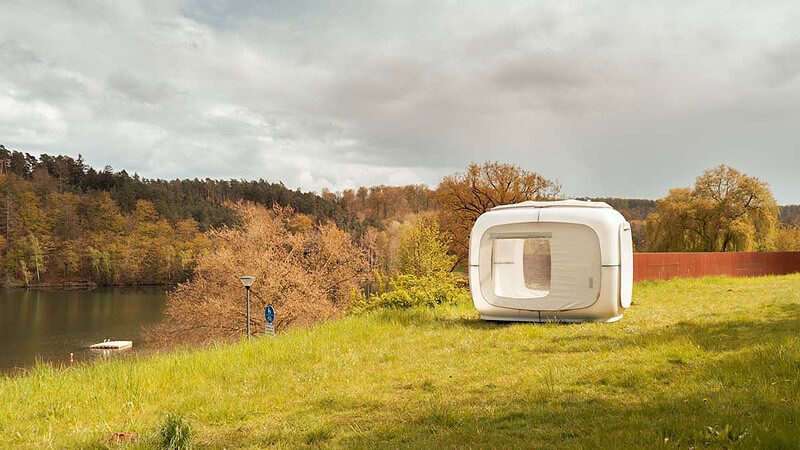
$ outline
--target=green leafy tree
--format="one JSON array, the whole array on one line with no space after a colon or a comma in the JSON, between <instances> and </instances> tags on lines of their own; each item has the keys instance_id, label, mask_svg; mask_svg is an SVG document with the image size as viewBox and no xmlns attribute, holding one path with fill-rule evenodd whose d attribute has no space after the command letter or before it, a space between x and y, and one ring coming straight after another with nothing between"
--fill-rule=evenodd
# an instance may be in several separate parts
<instances>
[{"instance_id":1,"label":"green leafy tree","mask_svg":"<svg viewBox=\"0 0 800 450\"><path fill-rule=\"evenodd\" d=\"M442 272L449 272L453 266L456 257L447 253L451 243L449 235L441 231L437 222L431 218L425 217L418 217L403 233L397 250L399 263L399 268L401 273L420 277Z\"/></svg>"},{"instance_id":2,"label":"green leafy tree","mask_svg":"<svg viewBox=\"0 0 800 450\"><path fill-rule=\"evenodd\" d=\"M37 283L41 283L41 275L46 269L44 262L45 251L39 239L31 233L28 237L28 245L29 259L32 267L35 271Z\"/></svg>"},{"instance_id":3,"label":"green leafy tree","mask_svg":"<svg viewBox=\"0 0 800 450\"><path fill-rule=\"evenodd\" d=\"M68 241L63 244L62 250L58 253L58 258L63 264L63 274L68 277L79 272L80 270L80 244L76 241Z\"/></svg>"},{"instance_id":4,"label":"green leafy tree","mask_svg":"<svg viewBox=\"0 0 800 450\"><path fill-rule=\"evenodd\" d=\"M109 253L94 247L90 247L87 249L94 275L95 280L102 282L109 282L111 279L111 265Z\"/></svg>"},{"instance_id":5,"label":"green leafy tree","mask_svg":"<svg viewBox=\"0 0 800 450\"><path fill-rule=\"evenodd\" d=\"M683 188L671 189L669 195L657 201L656 212L650 215L646 226L649 251L708 251L712 252L766 250L773 248L772 237L776 228L778 209L774 198L767 184L725 165L707 170L697 178L694 188Z\"/></svg>"},{"instance_id":6,"label":"green leafy tree","mask_svg":"<svg viewBox=\"0 0 800 450\"><path fill-rule=\"evenodd\" d=\"M352 311L357 312L381 307L394 308L405 308L415 306L435 306L440 304L465 301L469 299L468 291L463 287L464 281L457 275L450 272L456 257L448 253L451 242L449 234L440 230L437 222L433 216L419 216L403 230L396 252L398 261L399 272L386 276L379 270L375 270L375 289L371 294L354 291L352 295Z\"/></svg>"}]
</instances>

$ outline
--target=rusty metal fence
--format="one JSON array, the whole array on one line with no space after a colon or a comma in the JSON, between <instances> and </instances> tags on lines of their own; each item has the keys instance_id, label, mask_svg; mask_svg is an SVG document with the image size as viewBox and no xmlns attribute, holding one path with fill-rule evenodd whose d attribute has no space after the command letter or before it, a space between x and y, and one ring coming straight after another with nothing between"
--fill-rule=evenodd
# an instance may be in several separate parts
<instances>
[{"instance_id":1,"label":"rusty metal fence","mask_svg":"<svg viewBox=\"0 0 800 450\"><path fill-rule=\"evenodd\" d=\"M634 253L634 281L653 280L663 280L677 277L692 278L717 275L724 275L740 277L747 277L769 275L779 275L800 272L800 252L728 252L724 253Z\"/></svg>"}]
</instances>

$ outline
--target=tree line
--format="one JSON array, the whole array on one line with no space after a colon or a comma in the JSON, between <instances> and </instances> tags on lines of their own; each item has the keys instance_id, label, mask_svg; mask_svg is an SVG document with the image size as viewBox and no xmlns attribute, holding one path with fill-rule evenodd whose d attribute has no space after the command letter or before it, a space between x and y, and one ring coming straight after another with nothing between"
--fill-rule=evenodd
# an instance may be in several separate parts
<instances>
[{"instance_id":1,"label":"tree line","mask_svg":"<svg viewBox=\"0 0 800 450\"><path fill-rule=\"evenodd\" d=\"M767 184L724 164L706 171L698 177L694 187L672 189L667 196L659 200L603 197L581 197L577 199L605 202L621 213L632 225L633 240L636 251L800 251L800 205L778 206ZM359 196L353 196L351 191L335 194L324 192L327 197L367 220L367 232L369 244L379 247L397 245L402 226L421 214L438 216L439 226L452 237L450 252L456 256L455 265L462 264L466 257L469 232L477 217L495 206L529 200L544 200L562 198L560 185L556 181L514 165L495 162L471 163L465 171L444 177L435 189L416 186L358 188ZM411 209L407 198L416 191L425 202L412 203L424 207ZM383 261L384 269L393 266L392 261Z\"/></svg>"},{"instance_id":2,"label":"tree line","mask_svg":"<svg viewBox=\"0 0 800 450\"><path fill-rule=\"evenodd\" d=\"M202 231L226 225L236 225L238 218L229 204L241 201L249 201L270 206L274 204L292 207L295 211L314 217L323 217L334 222L342 228L355 229L360 226L360 221L340 204L310 192L289 189L281 183L271 183L264 180L248 180L182 179L168 180L140 178L138 174L130 175L124 170L116 172L109 166L99 171L87 165L79 154L77 159L65 155L51 156L44 153L38 157L25 153L9 150L0 144L0 173L16 175L20 179L39 182L46 191L80 193L107 191L123 213L130 213L135 209L137 200L151 201L160 216L171 221L194 219Z\"/></svg>"},{"instance_id":3,"label":"tree line","mask_svg":"<svg viewBox=\"0 0 800 450\"><path fill-rule=\"evenodd\" d=\"M72 281L109 284L172 283L183 281L192 274L197 257L211 246L207 231L243 224L234 204L242 202L291 208L296 217L293 229L309 231L328 223L349 234L365 250L370 268L390 274L398 269L397 249L403 234L417 219L434 220L447 236L454 268L465 261L470 228L479 215L498 205L522 201L563 198L558 181L511 164L493 162L471 163L465 171L448 175L433 189L423 185L361 187L336 193L323 189L321 194L288 189L281 183L240 180L164 180L143 178L107 167L99 171L87 165L80 156L34 156L0 147L0 207L2 270L6 284L30 284ZM701 251L800 250L800 205L778 207L766 183L723 165L699 175L694 187L673 189L663 199L590 198L610 204L632 222L636 251Z\"/></svg>"},{"instance_id":4,"label":"tree line","mask_svg":"<svg viewBox=\"0 0 800 450\"><path fill-rule=\"evenodd\" d=\"M130 213L123 213L107 191L80 193L49 191L47 185L51 180L40 178L32 181L19 178L16 174L0 173L0 211L3 227L0 245L2 252L2 272L7 284L21 283L25 285L62 283L137 284L173 283L185 280L191 275L195 257L210 247L210 241L199 229L196 221L188 219L171 223L158 215L151 201L138 200Z\"/></svg>"},{"instance_id":5,"label":"tree line","mask_svg":"<svg viewBox=\"0 0 800 450\"><path fill-rule=\"evenodd\" d=\"M283 184L264 181L228 180L174 180L146 179L107 167L99 171L85 164L82 157L54 156L43 154L38 157L7 149L0 144L0 253L2 260L0 270L4 283L29 285L66 283L131 284L171 284L185 280L191 275L196 257L210 246L210 240L204 233L214 229L239 225L242 221L231 205L241 200L269 206L278 205L291 207L309 221L331 222L342 229L356 233L363 232L363 221L340 204L309 192L288 189Z\"/></svg>"}]
</instances>

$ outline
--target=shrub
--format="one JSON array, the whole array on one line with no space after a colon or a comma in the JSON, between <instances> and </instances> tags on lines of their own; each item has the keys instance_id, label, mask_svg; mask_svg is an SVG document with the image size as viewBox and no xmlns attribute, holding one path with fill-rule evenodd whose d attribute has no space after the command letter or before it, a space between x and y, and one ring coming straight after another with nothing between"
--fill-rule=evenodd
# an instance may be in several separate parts
<instances>
[{"instance_id":1,"label":"shrub","mask_svg":"<svg viewBox=\"0 0 800 450\"><path fill-rule=\"evenodd\" d=\"M447 252L451 244L449 235L441 231L436 221L431 217L418 217L403 231L397 251L401 273L388 276L378 270L374 271L374 295L365 295L353 290L351 297L352 310L356 312L382 307L395 308L407 308L417 306L432 306L469 300L469 295L461 278L450 272L456 258Z\"/></svg>"},{"instance_id":2,"label":"shrub","mask_svg":"<svg viewBox=\"0 0 800 450\"><path fill-rule=\"evenodd\" d=\"M164 322L155 330L157 338L177 337L181 340L203 341L214 338L232 338L242 335L246 327L244 316L245 291L238 278L243 275L255 275L256 281L251 290L251 333L263 332L265 322L263 311L267 304L272 304L276 310L275 324L280 329L292 324L305 325L340 316L347 307L351 290L360 286L369 275L364 251L354 244L350 235L330 224L308 229L306 219L297 219L292 209L276 207L271 211L256 205L240 204L235 207L241 215L243 226L239 228L224 228L210 233L212 244L211 251L198 259L194 277L188 283L180 284L168 298ZM298 222L306 225L297 228Z\"/></svg>"},{"instance_id":3,"label":"shrub","mask_svg":"<svg viewBox=\"0 0 800 450\"><path fill-rule=\"evenodd\" d=\"M464 302L471 301L468 291L464 288L462 279L455 274L444 272L440 272L425 276L419 276L403 274L394 277L389 281L387 290L368 297L356 296L353 302L353 311L358 312L382 307L395 308L406 308L418 306L436 306L442 304Z\"/></svg>"}]
</instances>

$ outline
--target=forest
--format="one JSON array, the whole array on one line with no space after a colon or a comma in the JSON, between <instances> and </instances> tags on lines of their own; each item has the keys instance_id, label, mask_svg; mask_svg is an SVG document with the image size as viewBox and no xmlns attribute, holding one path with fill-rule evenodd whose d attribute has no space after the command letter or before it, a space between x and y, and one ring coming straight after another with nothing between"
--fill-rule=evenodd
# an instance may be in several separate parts
<instances>
[{"instance_id":1,"label":"forest","mask_svg":"<svg viewBox=\"0 0 800 450\"><path fill-rule=\"evenodd\" d=\"M435 189L424 185L362 187L334 193L324 188L320 194L289 189L280 182L200 179L167 180L142 178L107 166L100 171L87 165L81 157L42 154L38 157L0 146L0 246L2 277L5 285L174 284L186 281L193 273L199 256L207 252L213 244L208 232L243 225L237 202L253 203L270 209L275 206L288 207L296 216L294 228L312 230L329 223L346 232L366 252L370 267L391 274L399 265L396 249L404 233L417 218L437 220L443 232L449 235L454 268L464 260L470 225L479 214L494 205L531 199L562 198L560 186L536 174L511 165L497 163L471 164L466 172L445 177ZM606 202L623 214L632 224L636 251L695 251L707 248L695 241L681 245L673 232L664 229L672 196L660 200L615 198L580 198ZM752 248L763 250L800 249L800 204L776 207L777 225L762 237L770 242ZM483 197L492 201L458 204L466 190L484 189ZM499 180L513 181L513 190L491 193L491 187ZM730 249L742 247L735 238ZM661 227L647 218L659 218ZM683 223L689 218L671 219Z\"/></svg>"},{"instance_id":2,"label":"forest","mask_svg":"<svg viewBox=\"0 0 800 450\"><path fill-rule=\"evenodd\" d=\"M100 171L86 165L81 157L41 155L37 157L0 146L0 248L2 252L2 277L6 284L40 285L83 284L172 284L186 280L192 272L196 257L211 245L205 232L221 227L238 225L240 219L230 206L235 202L246 201L269 206L288 206L314 220L330 221L348 231L359 232L364 222L335 202L312 193L289 189L279 183L239 180L151 180L107 167Z\"/></svg>"}]
</instances>

